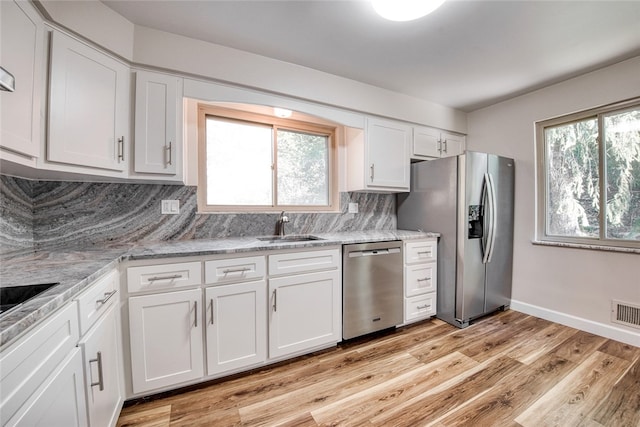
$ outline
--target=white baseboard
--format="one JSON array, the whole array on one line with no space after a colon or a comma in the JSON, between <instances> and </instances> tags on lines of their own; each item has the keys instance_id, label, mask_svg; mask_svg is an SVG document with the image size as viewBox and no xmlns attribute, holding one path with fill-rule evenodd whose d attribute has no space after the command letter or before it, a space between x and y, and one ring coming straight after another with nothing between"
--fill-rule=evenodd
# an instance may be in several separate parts
<instances>
[{"instance_id":1,"label":"white baseboard","mask_svg":"<svg viewBox=\"0 0 640 427\"><path fill-rule=\"evenodd\" d=\"M512 300L510 306L513 310L537 317L587 332L635 346L640 347L640 333L619 328L615 326L604 324L581 318L564 313L533 305L514 300Z\"/></svg>"}]
</instances>

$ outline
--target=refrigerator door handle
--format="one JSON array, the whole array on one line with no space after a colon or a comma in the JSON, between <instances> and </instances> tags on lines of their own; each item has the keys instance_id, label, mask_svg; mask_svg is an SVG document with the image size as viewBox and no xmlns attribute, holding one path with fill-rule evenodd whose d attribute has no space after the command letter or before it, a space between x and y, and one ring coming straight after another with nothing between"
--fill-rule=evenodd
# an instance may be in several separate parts
<instances>
[{"instance_id":1,"label":"refrigerator door handle","mask_svg":"<svg viewBox=\"0 0 640 427\"><path fill-rule=\"evenodd\" d=\"M493 177L491 174L487 174L488 176L489 190L489 198L491 209L490 224L490 239L489 247L487 263L491 262L494 251L495 245L497 226L497 205L495 187Z\"/></svg>"},{"instance_id":2,"label":"refrigerator door handle","mask_svg":"<svg viewBox=\"0 0 640 427\"><path fill-rule=\"evenodd\" d=\"M494 230L495 212L494 207L495 201L492 186L492 180L490 174L486 173L484 175L484 184L482 202L484 206L484 215L487 219L486 234L486 240L482 239L483 252L482 263L487 264L491 260L492 244L494 241Z\"/></svg>"}]
</instances>

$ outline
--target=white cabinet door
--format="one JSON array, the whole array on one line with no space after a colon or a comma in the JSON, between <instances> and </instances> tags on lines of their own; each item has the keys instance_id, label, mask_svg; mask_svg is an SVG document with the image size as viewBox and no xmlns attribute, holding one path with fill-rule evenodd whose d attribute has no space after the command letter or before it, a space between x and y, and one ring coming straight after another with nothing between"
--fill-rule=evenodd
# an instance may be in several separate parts
<instances>
[{"instance_id":1,"label":"white cabinet door","mask_svg":"<svg viewBox=\"0 0 640 427\"><path fill-rule=\"evenodd\" d=\"M289 276L269 279L269 358L275 358L303 351L326 344L335 343L341 340L341 276L339 270Z\"/></svg>"},{"instance_id":2,"label":"white cabinet door","mask_svg":"<svg viewBox=\"0 0 640 427\"><path fill-rule=\"evenodd\" d=\"M366 182L370 188L383 187L401 191L409 191L410 182L410 145L412 134L412 127L400 123L373 119L369 119L367 124L366 145L366 154L368 170Z\"/></svg>"},{"instance_id":3,"label":"white cabinet door","mask_svg":"<svg viewBox=\"0 0 640 427\"><path fill-rule=\"evenodd\" d=\"M466 136L444 132L438 129L428 127L416 126L413 129L413 148L411 157L418 159L425 158L436 158L454 156L464 153Z\"/></svg>"},{"instance_id":4,"label":"white cabinet door","mask_svg":"<svg viewBox=\"0 0 640 427\"><path fill-rule=\"evenodd\" d=\"M35 392L16 415L5 426L41 427L61 426L68 427L82 427L87 426L87 415L84 388L84 379L82 365L81 349L75 348L69 355Z\"/></svg>"},{"instance_id":5,"label":"white cabinet door","mask_svg":"<svg viewBox=\"0 0 640 427\"><path fill-rule=\"evenodd\" d=\"M429 157L441 157L441 150L440 131L437 129L426 127L414 127L413 132L413 155Z\"/></svg>"},{"instance_id":6,"label":"white cabinet door","mask_svg":"<svg viewBox=\"0 0 640 427\"><path fill-rule=\"evenodd\" d=\"M174 76L137 70L136 75L134 161L134 172L173 175L177 174L182 148L182 97L183 79Z\"/></svg>"},{"instance_id":7,"label":"white cabinet door","mask_svg":"<svg viewBox=\"0 0 640 427\"><path fill-rule=\"evenodd\" d=\"M119 171L124 171L128 158L127 149L129 130L129 71L126 65L58 31L54 31L52 36L50 82L48 160L53 162Z\"/></svg>"},{"instance_id":8,"label":"white cabinet door","mask_svg":"<svg viewBox=\"0 0 640 427\"><path fill-rule=\"evenodd\" d=\"M85 374L85 388L87 392L87 403L90 427L115 426L123 403L122 386L121 382L120 349L118 329L119 325L117 318L118 309L116 305L112 305L108 312L104 314L92 329L80 342L80 346L83 350L83 359Z\"/></svg>"},{"instance_id":9,"label":"white cabinet door","mask_svg":"<svg viewBox=\"0 0 640 427\"><path fill-rule=\"evenodd\" d=\"M43 33L42 21L37 13L28 2L0 1L0 38L3 42L0 51L0 65L14 76L17 89L13 92L0 92L0 122L1 132L0 145L4 148L32 157L39 157L40 125L40 93L43 65Z\"/></svg>"},{"instance_id":10,"label":"white cabinet door","mask_svg":"<svg viewBox=\"0 0 640 427\"><path fill-rule=\"evenodd\" d=\"M456 156L463 153L465 149L466 141L465 136L459 135L443 132L441 135L442 145L443 143L442 152L442 157Z\"/></svg>"},{"instance_id":11,"label":"white cabinet door","mask_svg":"<svg viewBox=\"0 0 640 427\"><path fill-rule=\"evenodd\" d=\"M129 313L133 392L138 393L203 377L203 347L201 289L193 289L182 291L134 297L129 297Z\"/></svg>"},{"instance_id":12,"label":"white cabinet door","mask_svg":"<svg viewBox=\"0 0 640 427\"><path fill-rule=\"evenodd\" d=\"M207 374L211 375L234 370L264 362L266 358L267 335L266 324L267 316L266 281L260 281L211 287L207 288L205 293L206 311Z\"/></svg>"}]
</instances>

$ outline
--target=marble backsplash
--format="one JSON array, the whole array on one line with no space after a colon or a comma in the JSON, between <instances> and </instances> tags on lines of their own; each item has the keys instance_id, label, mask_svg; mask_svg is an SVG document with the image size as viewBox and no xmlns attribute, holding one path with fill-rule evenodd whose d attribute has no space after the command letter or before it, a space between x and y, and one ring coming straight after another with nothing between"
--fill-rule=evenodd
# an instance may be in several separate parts
<instances>
[{"instance_id":1,"label":"marble backsplash","mask_svg":"<svg viewBox=\"0 0 640 427\"><path fill-rule=\"evenodd\" d=\"M71 245L82 247L144 241L160 241L274 234L278 213L236 214L198 214L196 187L169 185L32 181L1 175L0 180L0 252L5 253L17 250L48 250ZM396 228L396 204L394 195L367 193L340 193L341 213L288 213L290 221L286 226L287 233L311 233L365 230L392 230ZM160 204L163 199L180 199L180 215L161 215ZM359 203L359 214L347 214L348 202Z\"/></svg>"}]
</instances>

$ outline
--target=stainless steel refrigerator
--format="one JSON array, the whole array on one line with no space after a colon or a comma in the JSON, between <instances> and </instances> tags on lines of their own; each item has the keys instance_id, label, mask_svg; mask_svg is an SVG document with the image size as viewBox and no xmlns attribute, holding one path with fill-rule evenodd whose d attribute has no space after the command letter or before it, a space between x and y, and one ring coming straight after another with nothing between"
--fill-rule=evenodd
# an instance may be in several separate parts
<instances>
[{"instance_id":1,"label":"stainless steel refrigerator","mask_svg":"<svg viewBox=\"0 0 640 427\"><path fill-rule=\"evenodd\" d=\"M437 317L451 324L462 328L468 326L470 321L497 310L509 308L511 297L513 246L514 187L515 165L513 159L477 152L468 152L458 156L413 163L411 167L411 192L397 195L397 223L399 229L431 231L441 233L438 244Z\"/></svg>"}]
</instances>

